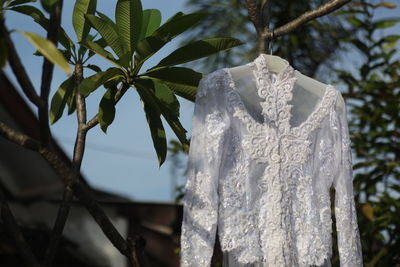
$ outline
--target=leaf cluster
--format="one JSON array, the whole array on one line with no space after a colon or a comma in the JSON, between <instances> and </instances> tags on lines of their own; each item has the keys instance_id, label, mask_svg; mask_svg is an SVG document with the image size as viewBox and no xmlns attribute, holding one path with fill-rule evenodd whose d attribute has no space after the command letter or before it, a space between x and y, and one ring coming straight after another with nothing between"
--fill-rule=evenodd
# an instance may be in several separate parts
<instances>
[{"instance_id":1,"label":"leaf cluster","mask_svg":"<svg viewBox=\"0 0 400 267\"><path fill-rule=\"evenodd\" d=\"M134 89L139 95L143 107L160 165L165 161L167 151L166 136L161 118L162 116L187 150L189 143L186 137L186 132L179 119L179 105L178 96L194 102L198 84L203 74L188 68L176 66L184 63L189 62L227 50L242 44L238 39L227 37L218 37L192 41L180 47L161 60L154 66L141 73L141 68L145 62L169 42L184 32L195 27L208 14L203 12L196 12L189 14L178 12L161 25L161 12L156 9L143 9L140 0L120 0L116 2L114 20L96 10L97 0L76 0L72 18L72 23L75 33L76 43L61 26L57 39L63 48L59 50L49 41L34 33L20 32L38 48L38 54L45 56L68 73L70 64L74 66L74 72L61 84L51 100L50 115L50 122L54 123L60 119L67 105L69 114L75 113L76 107L75 100L77 93L86 98L97 89L104 87L105 91L99 103L97 118L101 128L105 132L114 119L116 110L115 106L119 100L128 89ZM40 10L24 1L15 0L8 3L7 9L29 16L44 29L48 28L49 20ZM99 66L90 63L90 59L95 55L99 56L111 63L109 68L102 70ZM82 68L90 69L96 73L87 77L82 77ZM42 1L42 5L47 10L51 10L54 1Z\"/></svg>"}]
</instances>

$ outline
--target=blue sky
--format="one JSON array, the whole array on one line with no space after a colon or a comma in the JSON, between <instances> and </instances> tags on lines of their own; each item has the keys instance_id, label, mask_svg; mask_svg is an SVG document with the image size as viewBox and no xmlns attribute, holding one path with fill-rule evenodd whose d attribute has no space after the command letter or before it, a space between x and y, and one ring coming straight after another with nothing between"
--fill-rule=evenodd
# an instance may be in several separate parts
<instances>
[{"instance_id":1,"label":"blue sky","mask_svg":"<svg viewBox=\"0 0 400 267\"><path fill-rule=\"evenodd\" d=\"M87 147L83 160L82 171L87 180L93 187L125 196L137 201L164 202L171 202L173 189L170 172L172 167L171 161L167 158L166 162L159 168L146 120L137 93L131 89L117 105L116 118L105 134L97 127L88 132ZM32 55L35 51L32 45L16 32L12 36L18 51L36 88L39 88L42 64L42 58ZM76 130L76 114L69 116L65 114L52 128L54 137L65 150L68 155L72 155L73 146ZM162 0L143 0L143 8L157 8L162 12L162 23L177 12L191 13L195 10L186 10L184 6L185 0L166 1ZM46 33L29 18L9 11L7 15L6 23L9 29L16 29L40 33L43 37ZM177 48L179 41L179 36L151 58L142 68L143 71L156 64L164 57ZM193 113L193 104L179 97L181 105L181 121L190 136L191 120ZM62 21L63 26L71 37L75 37L72 25L71 18L74 1L65 0ZM98 89L98 93L91 94L87 102L89 119L95 114L103 91ZM98 0L98 10L113 18L115 1L103 0ZM56 67L52 84L51 97L57 88L67 76ZM356 55L344 61L340 62L339 66L353 68L357 66L358 56ZM400 9L398 6L395 10L380 9L379 16L398 16ZM100 58L95 56L93 61L103 68L110 65ZM164 122L168 139L174 138L173 133ZM14 78L8 67L6 71L10 78ZM85 75L91 75L87 71Z\"/></svg>"}]
</instances>

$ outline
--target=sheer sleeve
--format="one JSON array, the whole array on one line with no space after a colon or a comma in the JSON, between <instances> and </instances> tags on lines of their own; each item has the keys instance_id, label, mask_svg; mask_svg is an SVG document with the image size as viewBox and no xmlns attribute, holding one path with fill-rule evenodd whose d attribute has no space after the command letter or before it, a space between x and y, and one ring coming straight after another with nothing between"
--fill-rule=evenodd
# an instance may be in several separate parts
<instances>
[{"instance_id":1,"label":"sheer sleeve","mask_svg":"<svg viewBox=\"0 0 400 267\"><path fill-rule=\"evenodd\" d=\"M192 134L189 153L187 178L185 195L183 201L183 217L181 239L181 267L189 266L191 267L200 266L210 266L216 233L218 214L218 183L219 169L222 153L223 135L229 123L226 114L222 109L224 102L223 92L214 79L206 76L200 80L195 103L194 114L192 120Z\"/></svg>"},{"instance_id":2,"label":"sheer sleeve","mask_svg":"<svg viewBox=\"0 0 400 267\"><path fill-rule=\"evenodd\" d=\"M353 188L353 175L352 166L351 143L346 115L346 107L340 93L337 100L343 104L335 108L336 115L335 132L336 167L334 179L333 181L335 189L335 212L336 224L340 262L340 266L353 267L363 266L362 259L362 254L355 204Z\"/></svg>"}]
</instances>

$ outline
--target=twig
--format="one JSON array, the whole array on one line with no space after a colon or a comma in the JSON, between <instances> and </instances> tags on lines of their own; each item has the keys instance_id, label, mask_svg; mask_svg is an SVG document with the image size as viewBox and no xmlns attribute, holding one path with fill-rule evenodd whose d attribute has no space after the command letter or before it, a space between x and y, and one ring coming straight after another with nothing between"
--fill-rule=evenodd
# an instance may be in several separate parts
<instances>
[{"instance_id":1,"label":"twig","mask_svg":"<svg viewBox=\"0 0 400 267\"><path fill-rule=\"evenodd\" d=\"M135 266L142 266L146 267L150 265L148 263L143 252L146 244L145 240L141 237L136 235L135 239L129 237L128 236L127 241L129 248L129 250L133 252L128 258L132 265Z\"/></svg>"},{"instance_id":2,"label":"twig","mask_svg":"<svg viewBox=\"0 0 400 267\"><path fill-rule=\"evenodd\" d=\"M8 53L8 59L11 68L21 88L29 100L39 108L45 108L45 104L36 92L34 87L23 65L22 64L17 52L15 49L15 45L10 37L9 32L4 23L4 21L0 21L0 34L4 37L7 47Z\"/></svg>"},{"instance_id":3,"label":"twig","mask_svg":"<svg viewBox=\"0 0 400 267\"><path fill-rule=\"evenodd\" d=\"M263 14L265 14L263 9L268 8L269 2L268 0L262 0L261 8L256 4L255 0L245 0L246 6L249 14L249 18L254 25L256 29L259 40L259 53L266 53L267 49L267 42L272 39L272 31L268 28L269 22L269 18ZM301 15L297 18L274 30L274 37L282 36L289 33L293 31L302 25L318 17L320 17L334 11L352 0L332 0L312 10L306 12Z\"/></svg>"},{"instance_id":4,"label":"twig","mask_svg":"<svg viewBox=\"0 0 400 267\"><path fill-rule=\"evenodd\" d=\"M22 257L28 266L39 267L41 266L36 259L29 245L25 239L22 232L18 226L17 222L10 209L8 205L1 189L0 190L0 207L1 217L8 232L12 237L14 241L16 246L21 254Z\"/></svg>"},{"instance_id":5,"label":"twig","mask_svg":"<svg viewBox=\"0 0 400 267\"><path fill-rule=\"evenodd\" d=\"M49 61L45 56L43 59L42 73L41 84L41 94L40 96L43 102L44 102L45 108L39 108L39 119L41 134L41 141L43 145L47 146L51 146L51 133L49 124L49 120L48 101L52 78L53 76L54 64ZM61 21L61 14L63 1L59 0L56 5L53 12L51 12L48 31L47 34L47 39L54 43L56 47L58 42L57 39Z\"/></svg>"},{"instance_id":6,"label":"twig","mask_svg":"<svg viewBox=\"0 0 400 267\"><path fill-rule=\"evenodd\" d=\"M116 103L118 103L118 102L126 92L129 88L129 87L127 84L123 83L118 90L114 98ZM96 114L83 128L88 130L94 127L98 124L98 114Z\"/></svg>"},{"instance_id":7,"label":"twig","mask_svg":"<svg viewBox=\"0 0 400 267\"><path fill-rule=\"evenodd\" d=\"M46 250L44 258L44 267L48 267L52 266L58 246L66 222L68 217L71 205L70 204L73 197L73 192L71 186L65 186L63 194L63 199L58 210L57 216L51 233L49 243Z\"/></svg>"},{"instance_id":8,"label":"twig","mask_svg":"<svg viewBox=\"0 0 400 267\"><path fill-rule=\"evenodd\" d=\"M274 30L274 34L276 37L279 36L284 35L293 31L302 25L318 17L320 17L332 12L341 7L347 3L353 0L332 0L312 10L306 12L297 18L284 25L280 27L276 30ZM263 35L267 37L267 39L271 39L271 33L268 29L264 29Z\"/></svg>"}]
</instances>

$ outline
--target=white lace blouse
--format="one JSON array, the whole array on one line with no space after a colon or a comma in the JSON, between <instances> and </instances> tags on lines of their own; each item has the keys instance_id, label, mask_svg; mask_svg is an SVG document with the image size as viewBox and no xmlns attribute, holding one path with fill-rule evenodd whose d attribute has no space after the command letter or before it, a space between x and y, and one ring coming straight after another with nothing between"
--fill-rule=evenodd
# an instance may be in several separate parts
<instances>
[{"instance_id":1,"label":"white lace blouse","mask_svg":"<svg viewBox=\"0 0 400 267\"><path fill-rule=\"evenodd\" d=\"M306 93L296 82L299 72L289 65L278 74L268 70L265 58L260 55L253 61L246 64L254 75L235 82L229 68L220 69L208 74L200 80L192 123L192 136L189 157L181 240L181 266L210 266L217 229L221 248L224 254L224 266L269 267L329 266L332 253L332 228L330 190L332 183L335 189L334 213L337 227L340 266L353 267L362 266L362 254L354 200L351 149L345 107L341 93L331 85L327 85L323 96L319 98ZM253 96L245 96L243 92L252 90L240 88L254 84ZM252 99L258 99L258 105L250 104Z\"/></svg>"}]
</instances>

